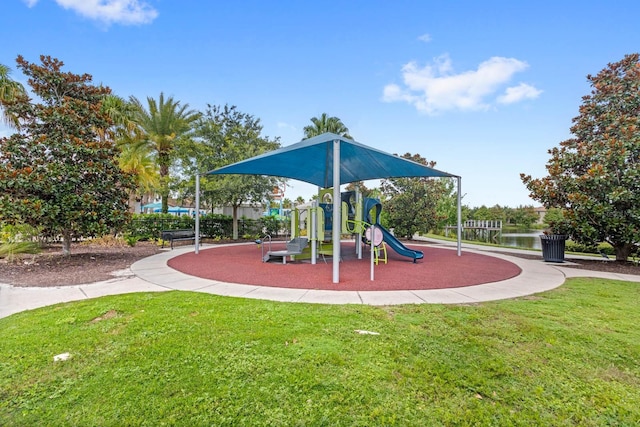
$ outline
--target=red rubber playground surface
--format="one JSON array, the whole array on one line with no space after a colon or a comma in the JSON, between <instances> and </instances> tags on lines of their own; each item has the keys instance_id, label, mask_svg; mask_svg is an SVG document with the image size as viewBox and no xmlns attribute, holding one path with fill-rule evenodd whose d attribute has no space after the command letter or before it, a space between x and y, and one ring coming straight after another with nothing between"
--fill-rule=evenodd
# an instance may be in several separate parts
<instances>
[{"instance_id":1,"label":"red rubber playground surface","mask_svg":"<svg viewBox=\"0 0 640 427\"><path fill-rule=\"evenodd\" d=\"M191 252L170 259L167 265L176 270L197 277L225 282L274 287L327 290L362 291L418 290L456 288L500 281L517 276L522 271L517 265L502 259L482 254L465 252L459 257L455 250L430 246L412 245L407 246L424 252L424 258L413 263L411 259L399 255L388 248L388 263L375 266L374 281L370 281L370 252L365 248L361 261L356 258L354 242L343 242L341 246L342 258L340 265L340 284L332 283L332 260L329 256L325 262L321 257L316 265L312 265L308 260L292 262L283 265L280 261L262 262L260 246L253 244L232 245L201 249L199 255ZM273 243L272 251L284 249L284 244Z\"/></svg>"}]
</instances>

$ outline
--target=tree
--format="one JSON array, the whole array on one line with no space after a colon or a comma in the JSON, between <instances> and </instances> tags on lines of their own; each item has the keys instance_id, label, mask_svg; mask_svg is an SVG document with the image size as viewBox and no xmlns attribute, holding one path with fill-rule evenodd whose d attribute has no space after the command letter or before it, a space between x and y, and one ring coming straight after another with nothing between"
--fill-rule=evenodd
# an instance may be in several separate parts
<instances>
[{"instance_id":1,"label":"tree","mask_svg":"<svg viewBox=\"0 0 640 427\"><path fill-rule=\"evenodd\" d=\"M625 262L640 240L640 57L638 53L625 56L620 62L610 64L595 76L587 75L592 87L590 95L584 96L582 104L570 130L574 136L548 151L551 157L546 166L548 176L535 180L529 175L521 174L521 179L528 189L532 198L539 201L547 208L563 208L567 235L579 243L593 245L603 241L610 243L615 248L616 260Z\"/></svg>"},{"instance_id":2,"label":"tree","mask_svg":"<svg viewBox=\"0 0 640 427\"><path fill-rule=\"evenodd\" d=\"M22 96L26 96L25 90L22 84L10 78L11 70L7 65L0 64L0 105L12 102ZM19 124L18 119L7 112L6 108L2 108L2 118L5 123L16 128Z\"/></svg>"},{"instance_id":3,"label":"tree","mask_svg":"<svg viewBox=\"0 0 640 427\"><path fill-rule=\"evenodd\" d=\"M489 211L490 219L494 221L501 221L506 224L507 216L507 209L509 208L504 208L498 204L497 204L490 208L489 207Z\"/></svg>"},{"instance_id":4,"label":"tree","mask_svg":"<svg viewBox=\"0 0 640 427\"><path fill-rule=\"evenodd\" d=\"M528 229L538 220L538 216L533 206L523 206L521 205L514 209L510 209L511 212L507 220L520 227Z\"/></svg>"},{"instance_id":5,"label":"tree","mask_svg":"<svg viewBox=\"0 0 640 427\"><path fill-rule=\"evenodd\" d=\"M476 207L471 210L470 213L470 219L479 221L484 220L490 220L494 219L491 216L491 212L487 206L483 205L479 206L481 207Z\"/></svg>"},{"instance_id":6,"label":"tree","mask_svg":"<svg viewBox=\"0 0 640 427\"><path fill-rule=\"evenodd\" d=\"M134 119L138 124L145 136L140 143L155 156L159 168L160 192L162 203L162 213L168 213L169 182L169 174L170 168L175 159L174 154L174 149L179 142L181 138L188 138L193 125L200 117L200 113L189 109L188 104L181 105L171 97L166 99L161 92L158 101L150 97L147 98L148 109L147 110L137 98L131 97L130 101L135 108Z\"/></svg>"},{"instance_id":7,"label":"tree","mask_svg":"<svg viewBox=\"0 0 640 427\"><path fill-rule=\"evenodd\" d=\"M552 228L557 228L557 224L562 224L564 221L564 215L562 209L556 208L551 208L546 211L544 218L544 222Z\"/></svg>"},{"instance_id":8,"label":"tree","mask_svg":"<svg viewBox=\"0 0 640 427\"><path fill-rule=\"evenodd\" d=\"M367 188L363 181L356 181L350 183L346 185L345 190L346 191L357 191L361 194L363 198L372 197L372 195L373 189L371 189Z\"/></svg>"},{"instance_id":9,"label":"tree","mask_svg":"<svg viewBox=\"0 0 640 427\"><path fill-rule=\"evenodd\" d=\"M231 164L279 148L279 140L261 136L262 128L261 121L250 114L239 112L235 106L208 106L206 113L197 121L193 141L183 143L179 150L183 168L187 176L194 176L199 173ZM245 203L255 203L269 200L273 189L282 182L278 178L250 175L212 175L203 177L201 184L202 198L212 206L231 206L233 210L233 238L238 239L238 208ZM187 193L194 194L193 182L189 182Z\"/></svg>"},{"instance_id":10,"label":"tree","mask_svg":"<svg viewBox=\"0 0 640 427\"><path fill-rule=\"evenodd\" d=\"M101 102L111 89L91 85L91 75L78 75L62 71L63 63L48 56L40 56L42 65L31 64L18 55L17 64L27 77L33 93L41 99L41 103L34 103L25 95L10 103L2 102L7 111L19 119L21 132L0 140L0 209L4 221L11 223L21 222L34 226L44 226L46 232L63 238L63 253L69 255L71 239L75 236L102 235L125 224L128 218L127 194L132 186L131 177L123 172L117 164L118 151L113 141L100 139L95 129L109 128L109 118L101 112Z\"/></svg>"},{"instance_id":11,"label":"tree","mask_svg":"<svg viewBox=\"0 0 640 427\"><path fill-rule=\"evenodd\" d=\"M160 188L159 169L148 143L146 136L136 121L137 108L133 104L118 96L109 93L102 101L102 112L110 118L111 126L107 129L98 129L99 138L113 138L121 151L118 161L119 165L125 172L133 174L136 187L129 195L129 206L134 208L137 202L143 200L146 196L149 200L155 195L155 191Z\"/></svg>"},{"instance_id":12,"label":"tree","mask_svg":"<svg viewBox=\"0 0 640 427\"><path fill-rule=\"evenodd\" d=\"M135 142L129 143L121 143L121 153L118 159L118 163L122 170L133 175L135 187L131 192L129 196L129 205L132 206L134 202L137 202L143 199L145 195L152 195L159 186L159 173L157 165L149 152L144 145L136 144Z\"/></svg>"},{"instance_id":13,"label":"tree","mask_svg":"<svg viewBox=\"0 0 640 427\"><path fill-rule=\"evenodd\" d=\"M133 103L127 101L121 97L111 94L107 94L102 101L101 108L102 112L110 118L110 128L106 129L99 129L98 133L101 138L110 138L114 139L118 142L119 139L125 138L134 139L137 137L145 136L136 121L136 116L137 110Z\"/></svg>"},{"instance_id":14,"label":"tree","mask_svg":"<svg viewBox=\"0 0 640 427\"><path fill-rule=\"evenodd\" d=\"M437 221L436 228L440 230L444 230L446 226L449 226L457 224L457 208L458 200L457 193L453 179L441 179L442 191L435 208Z\"/></svg>"},{"instance_id":15,"label":"tree","mask_svg":"<svg viewBox=\"0 0 640 427\"><path fill-rule=\"evenodd\" d=\"M381 190L385 197L384 208L388 213L389 226L394 228L396 234L411 239L416 232L427 232L435 228L439 219L436 210L439 201L446 192L448 188L445 181L439 178L389 178L381 181ZM436 166L434 161L429 162L418 154L405 153L402 157L431 167Z\"/></svg>"},{"instance_id":16,"label":"tree","mask_svg":"<svg viewBox=\"0 0 640 427\"><path fill-rule=\"evenodd\" d=\"M320 117L314 117L310 119L312 125L305 126L303 129L304 135L304 139L306 139L323 134L323 133L330 132L349 139L353 139L353 137L349 135L349 130L343 122L339 118L334 116L330 117L326 113L322 113ZM347 191L355 190L356 187L366 189L366 187L362 181L358 181L348 184L352 187L347 189Z\"/></svg>"},{"instance_id":17,"label":"tree","mask_svg":"<svg viewBox=\"0 0 640 427\"><path fill-rule=\"evenodd\" d=\"M338 117L328 117L327 113L322 113L320 117L315 117L311 118L312 125L305 126L303 129L305 139L320 135L324 133L329 132L351 139L353 138L349 134L349 130Z\"/></svg>"}]
</instances>

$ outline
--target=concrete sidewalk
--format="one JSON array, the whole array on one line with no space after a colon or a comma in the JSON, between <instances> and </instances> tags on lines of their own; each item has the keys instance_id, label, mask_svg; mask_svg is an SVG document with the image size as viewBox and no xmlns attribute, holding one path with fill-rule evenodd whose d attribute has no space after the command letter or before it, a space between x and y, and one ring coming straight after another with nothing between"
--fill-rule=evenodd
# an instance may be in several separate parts
<instances>
[{"instance_id":1,"label":"concrete sidewalk","mask_svg":"<svg viewBox=\"0 0 640 427\"><path fill-rule=\"evenodd\" d=\"M83 285L56 287L16 287L0 283L0 318L19 312L58 303L132 292L157 292L171 290L193 291L226 296L271 300L275 301L338 304L396 305L402 304L441 303L448 304L471 303L520 297L546 291L561 286L568 277L593 277L640 282L640 276L614 274L571 268L564 268L565 264L553 264L501 254L495 252L520 251L464 244L464 251L480 253L514 262L523 272L516 277L503 281L459 288L411 291L328 291L267 287L228 283L194 277L169 268L166 262L171 258L184 253L193 251L193 246L162 252L134 263L127 275L101 282ZM455 249L455 243L434 241L440 247Z\"/></svg>"}]
</instances>

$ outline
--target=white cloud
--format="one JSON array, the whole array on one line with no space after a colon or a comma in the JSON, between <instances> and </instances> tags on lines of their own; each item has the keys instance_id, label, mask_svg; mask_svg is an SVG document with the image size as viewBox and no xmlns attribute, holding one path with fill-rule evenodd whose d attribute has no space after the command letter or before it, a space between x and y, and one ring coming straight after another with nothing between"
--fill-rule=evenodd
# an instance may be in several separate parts
<instances>
[{"instance_id":1,"label":"white cloud","mask_svg":"<svg viewBox=\"0 0 640 427\"><path fill-rule=\"evenodd\" d=\"M383 101L388 102L402 101L410 104L420 111L429 114L436 114L444 111L453 110L467 111L472 110L481 110L489 108L494 101L494 95L499 89L510 81L514 74L523 71L529 67L527 63L513 58L493 57L481 63L476 69L455 74L449 55L444 55L434 59L433 63L421 67L414 61L407 63L402 69L403 85L389 84L383 90ZM535 98L540 92L531 85L522 84L514 88L507 89L506 93L500 97L498 101L504 103L511 103L527 98Z\"/></svg>"},{"instance_id":2,"label":"white cloud","mask_svg":"<svg viewBox=\"0 0 640 427\"><path fill-rule=\"evenodd\" d=\"M103 22L107 24L117 23L126 25L135 24L146 24L151 22L158 16L158 12L153 7L143 0L55 0L57 4L66 9L72 10L84 17ZM29 7L33 7L39 0L23 0Z\"/></svg>"},{"instance_id":3,"label":"white cloud","mask_svg":"<svg viewBox=\"0 0 640 427\"><path fill-rule=\"evenodd\" d=\"M430 35L426 33L418 37L418 40L423 42L425 43L427 43L431 42L432 39Z\"/></svg>"},{"instance_id":4,"label":"white cloud","mask_svg":"<svg viewBox=\"0 0 640 427\"><path fill-rule=\"evenodd\" d=\"M505 90L505 93L497 98L497 102L504 104L509 104L513 103L518 102L525 99L534 99L538 97L542 92L542 91L530 85L524 83L520 83L519 85L514 87L510 87Z\"/></svg>"}]
</instances>

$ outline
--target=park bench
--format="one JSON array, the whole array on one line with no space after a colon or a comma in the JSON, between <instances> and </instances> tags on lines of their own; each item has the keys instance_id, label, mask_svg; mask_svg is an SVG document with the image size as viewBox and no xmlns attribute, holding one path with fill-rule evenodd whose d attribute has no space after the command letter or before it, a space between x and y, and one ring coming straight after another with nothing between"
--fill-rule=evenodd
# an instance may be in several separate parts
<instances>
[{"instance_id":1,"label":"park bench","mask_svg":"<svg viewBox=\"0 0 640 427\"><path fill-rule=\"evenodd\" d=\"M167 230L161 231L162 247L164 247L165 241L169 241L171 249L173 250L174 244L175 241L192 240L195 242L196 235L195 230L191 229L178 229L174 230Z\"/></svg>"}]
</instances>

